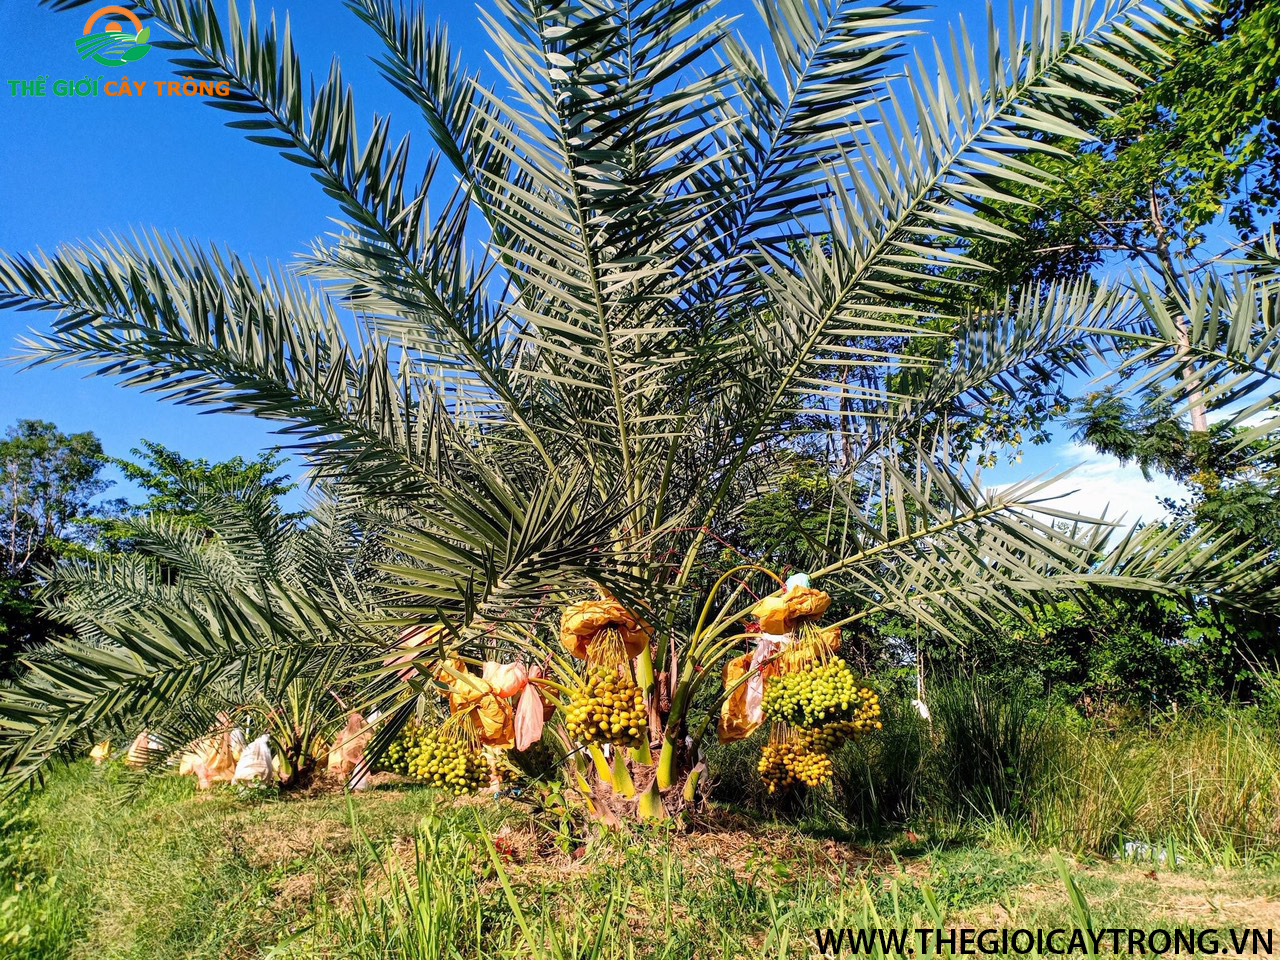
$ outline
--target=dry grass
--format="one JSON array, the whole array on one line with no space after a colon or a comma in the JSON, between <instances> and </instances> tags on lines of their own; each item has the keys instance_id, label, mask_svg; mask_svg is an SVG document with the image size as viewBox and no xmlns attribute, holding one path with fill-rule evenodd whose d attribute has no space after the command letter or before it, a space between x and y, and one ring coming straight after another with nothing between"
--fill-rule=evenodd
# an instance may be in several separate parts
<instances>
[{"instance_id":1,"label":"dry grass","mask_svg":"<svg viewBox=\"0 0 1280 960\"><path fill-rule=\"evenodd\" d=\"M1280 928L1280 875L1274 872L1201 867L1171 871L1147 869L1113 863L1084 863L1072 861L1070 869L1086 895L1099 925L1151 927L1162 926ZM1003 890L998 901L979 904L959 912L951 919L956 927L984 928L1008 926L1012 927L1051 928L1070 919L1060 880L1044 865L1045 870L1032 881Z\"/></svg>"}]
</instances>

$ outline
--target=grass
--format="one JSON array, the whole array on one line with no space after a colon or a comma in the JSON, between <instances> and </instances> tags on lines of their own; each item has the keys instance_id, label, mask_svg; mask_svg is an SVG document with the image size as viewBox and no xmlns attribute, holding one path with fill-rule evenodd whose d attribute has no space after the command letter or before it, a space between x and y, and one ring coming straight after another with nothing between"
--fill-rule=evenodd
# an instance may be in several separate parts
<instances>
[{"instance_id":1,"label":"grass","mask_svg":"<svg viewBox=\"0 0 1280 960\"><path fill-rule=\"evenodd\" d=\"M27 828L28 856L54 884L53 902L65 920L61 946L27 948L29 957L91 957L95 960L164 960L193 957L254 957L283 925L303 919L309 911L309 877L348 857L356 843L346 803L340 796L301 801L243 804L228 790L197 797L190 778L163 777L140 780L117 765L99 769L79 764L57 775L46 789L19 801ZM376 838L410 835L429 798L420 793L373 797L360 809L360 828Z\"/></svg>"},{"instance_id":2,"label":"grass","mask_svg":"<svg viewBox=\"0 0 1280 960\"><path fill-rule=\"evenodd\" d=\"M35 831L37 823L23 811L15 807L0 811L0 954L13 960L32 960L63 955L69 950L75 925L58 888L56 877L46 870L40 858L41 850Z\"/></svg>"},{"instance_id":3,"label":"grass","mask_svg":"<svg viewBox=\"0 0 1280 960\"><path fill-rule=\"evenodd\" d=\"M889 716L885 733L840 753L835 787L779 806L763 802L754 770L759 744L746 741L711 753L720 802L678 825L616 832L589 829L562 795L526 789L522 801L478 799L443 805L428 789L381 789L358 795L273 799L238 796L227 788L197 795L190 779L137 777L119 766L64 768L44 788L0 804L0 956L17 960L176 960L189 957L361 960L491 957L609 960L811 956L815 929L876 926L991 927L1123 926L1280 927L1280 744L1273 729L1243 710L1140 727L1113 728L1060 713L1029 697L973 688L942 694L930 725L909 714Z\"/></svg>"},{"instance_id":4,"label":"grass","mask_svg":"<svg viewBox=\"0 0 1280 960\"><path fill-rule=\"evenodd\" d=\"M1076 854L1115 857L1131 842L1209 864L1228 866L1274 859L1280 852L1280 738L1275 727L1247 709L1226 710L1210 715L1119 727L1088 721L1015 690L1001 690L977 683L936 690L932 723L901 710L888 716L884 733L844 749L836 758L836 788L793 804L788 812L836 835L873 835L907 824L917 833L1002 832L1039 848L1059 847ZM758 736L712 754L711 780L720 782L717 798L757 813L773 809L751 772L759 749Z\"/></svg>"},{"instance_id":5,"label":"grass","mask_svg":"<svg viewBox=\"0 0 1280 960\"><path fill-rule=\"evenodd\" d=\"M120 768L76 765L58 774L44 790L8 803L0 878L0 956L22 960L176 960L180 957L362 960L490 957L609 960L812 956L815 929L850 927L1073 926L1091 915L1095 924L1153 927L1177 924L1280 927L1280 870L1261 855L1225 866L1191 856L1162 866L1079 856L1063 861L1002 819L883 832L877 839L854 837L805 812L787 822L718 811L680 826L580 835L571 844L516 802L483 800L441 805L428 790L412 789L246 803L225 790L197 796L188 780L167 777L139 780Z\"/></svg>"},{"instance_id":6,"label":"grass","mask_svg":"<svg viewBox=\"0 0 1280 960\"><path fill-rule=\"evenodd\" d=\"M1109 731L1095 728L1057 730L1034 781L1025 825L1035 839L1063 838L1075 848L1117 853L1127 841L1141 841L1154 846L1173 846L1179 855L1229 865L1242 860L1273 857L1280 842L1280 747L1276 734L1245 715L1229 713L1212 720L1163 725L1150 730Z\"/></svg>"}]
</instances>

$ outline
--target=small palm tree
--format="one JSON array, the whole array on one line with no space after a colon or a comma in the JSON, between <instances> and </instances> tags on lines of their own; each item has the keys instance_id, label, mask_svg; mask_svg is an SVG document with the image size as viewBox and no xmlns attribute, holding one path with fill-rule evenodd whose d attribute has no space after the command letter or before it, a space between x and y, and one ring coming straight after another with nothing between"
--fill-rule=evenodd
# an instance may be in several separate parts
<instances>
[{"instance_id":1,"label":"small palm tree","mask_svg":"<svg viewBox=\"0 0 1280 960\"><path fill-rule=\"evenodd\" d=\"M152 758L158 762L224 724L228 718L271 736L285 783L305 787L323 756L325 738L343 724L345 699L368 695L350 681L387 642L385 633L366 627L377 604L360 581L372 547L352 526L348 507L333 497L318 498L307 518L284 513L272 492L257 484L191 485L179 480L179 487L196 509L195 517L158 515L123 519L119 524L133 546L131 553L65 558L44 574L44 599L51 612L76 638L45 650L7 694L3 708L8 731L22 730L25 747L6 757L19 770L34 770L54 750L84 742L89 735L121 734L125 743L143 727L161 748Z\"/></svg>"},{"instance_id":2,"label":"small palm tree","mask_svg":"<svg viewBox=\"0 0 1280 960\"><path fill-rule=\"evenodd\" d=\"M598 588L643 611L657 632L636 670L663 732L652 792L673 806L697 757L686 741L695 694L733 644L742 586L725 585L700 628L691 588L715 530L771 478L776 456L815 434L838 437L846 455L836 482L851 521L821 546L815 576L839 576L859 605L849 619L891 608L939 631L984 624L1036 593L1106 584L1167 591L1260 592L1261 570L1213 533L1149 527L1112 536L1114 525L1064 514L1045 501L1047 480L987 490L961 467L950 426L1094 356L1116 357L1179 403L1192 359L1202 383L1241 376L1257 314L1214 326L1193 358L1127 289L1081 283L1027 289L996 310L969 308L959 274L978 268L966 240L1001 237L983 205L1049 176L1026 159L1060 137L1085 138L1087 125L1133 91L1168 41L1213 13L1206 0L1037 0L1002 30L993 14L982 46L957 22L943 53L909 55L917 8L905 0L760 3L763 52L752 52L729 19L699 0L496 0L483 12L501 92L462 68L442 29L395 0L355 0L349 5L386 45L383 75L408 100L435 146L423 169L385 116L363 122L336 62L318 84L305 77L288 26L198 0L141 0L138 14L161 25L183 77L229 82L230 125L307 170L339 209L342 227L287 270L160 236L0 260L0 304L54 312L53 328L29 341L35 362L77 363L180 402L277 421L321 479L338 477L361 491L389 552L378 569L395 598L383 619L391 625L441 623L448 638L421 658L478 652L493 636L546 656L546 611ZM47 751L59 738L9 720L6 753ZM204 627L194 614L179 628L197 661ZM385 693L383 707L403 706L423 688L408 684ZM1269 401L1274 367L1246 384ZM1207 396L1225 407L1240 398L1230 390Z\"/></svg>"}]
</instances>

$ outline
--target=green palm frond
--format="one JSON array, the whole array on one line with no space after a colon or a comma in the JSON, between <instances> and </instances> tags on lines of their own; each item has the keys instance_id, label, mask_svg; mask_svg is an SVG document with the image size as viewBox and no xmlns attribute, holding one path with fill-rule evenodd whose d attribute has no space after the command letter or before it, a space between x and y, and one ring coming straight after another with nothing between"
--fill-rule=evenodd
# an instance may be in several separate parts
<instances>
[{"instance_id":1,"label":"green palm frond","mask_svg":"<svg viewBox=\"0 0 1280 960\"><path fill-rule=\"evenodd\" d=\"M378 622L378 597L356 588L341 571L360 561L357 541L349 540L341 560L324 532L287 521L273 498L249 494L243 489L207 486L189 490L200 511L196 519L145 517L128 522L136 553L93 560L67 559L45 573L45 592L54 614L75 628L75 638L58 643L30 663L30 670L0 702L0 758L11 772L30 774L63 747L97 729L118 729L131 736L144 727L165 742L164 754L181 748L208 730L213 711L236 711L253 704L277 705L311 687L322 693L349 681L351 674L387 647L392 632ZM334 503L328 513L341 515L345 508Z\"/></svg>"},{"instance_id":2,"label":"green palm frond","mask_svg":"<svg viewBox=\"0 0 1280 960\"><path fill-rule=\"evenodd\" d=\"M154 561L140 554L123 554L104 557L67 558L42 574L45 603L56 606L59 618L73 629L77 637L96 643L105 642L104 625L126 618L141 608L155 606L171 606L181 597L181 590L176 585L164 582Z\"/></svg>"},{"instance_id":3,"label":"green palm frond","mask_svg":"<svg viewBox=\"0 0 1280 960\"><path fill-rule=\"evenodd\" d=\"M923 317L909 305L930 298L923 289L946 278L945 268L957 264L956 239L968 236L1000 237L1001 228L981 215L984 204L994 199L1014 201L994 181L1020 172L1043 187L1045 174L1018 158L1050 149L1045 138L1090 139L1073 118L1101 114L1133 89L1143 64L1163 59L1162 43L1178 21L1195 23L1207 7L1197 2L1174 7L1161 3L1079 3L1066 23L1057 3L1034 3L1025 21L1029 33L1004 37L992 25L988 38L990 86L982 84L969 38L962 33L956 39L954 61L908 67L902 86L906 95L890 90L876 112L887 133L866 145L851 145L832 163L821 228L812 235L805 255L792 265L772 257L765 277L777 315L759 317L761 323L785 323L794 330L790 362L779 367L775 390L779 402L788 390L804 396L818 386L839 390L840 383L823 374L859 360L842 354L848 343L936 335L935 317L949 313L942 302Z\"/></svg>"},{"instance_id":4,"label":"green palm frond","mask_svg":"<svg viewBox=\"0 0 1280 960\"><path fill-rule=\"evenodd\" d=\"M1182 596L1211 595L1226 603L1266 605L1280 596L1280 583L1270 570L1270 550L1233 539L1226 530L1199 529L1194 522L1126 528L1113 519L1080 517L1055 505L1067 475L1038 478L993 490L948 468L921 459L913 474L887 463L839 544L828 546L835 558L818 573L839 577L843 587L860 600L856 619L887 609L915 619L941 635L958 639L964 631L995 627L1002 617L1024 618L1028 600L1107 587Z\"/></svg>"},{"instance_id":5,"label":"green palm frond","mask_svg":"<svg viewBox=\"0 0 1280 960\"><path fill-rule=\"evenodd\" d=\"M173 705L199 698L214 684L231 682L241 694L266 682L268 696L290 681L327 646L350 645L353 641L348 625L336 623L319 608L287 589L260 596L229 588L196 601L179 600L174 606L140 606L127 619L104 626L111 645L94 645L82 642L54 644L51 657L31 662L31 669L0 702L0 753L7 773L29 775L68 741L97 726L120 724L137 730L156 718L168 715ZM300 634L281 629L283 611L306 631Z\"/></svg>"},{"instance_id":6,"label":"green palm frond","mask_svg":"<svg viewBox=\"0 0 1280 960\"><path fill-rule=\"evenodd\" d=\"M407 624L434 620L459 630L468 620L524 622L554 598L597 585L634 604L651 600L651 582L626 570L626 546L618 544L617 525L625 516L619 495L598 502L583 477L561 488L549 481L526 503L510 504L511 512L485 516L459 517L459 522L446 522L438 510L408 511L385 539L392 558L379 567L389 578L384 585L405 598L391 607ZM464 519L478 533L470 535L461 523Z\"/></svg>"},{"instance_id":7,"label":"green palm frond","mask_svg":"<svg viewBox=\"0 0 1280 960\"><path fill-rule=\"evenodd\" d=\"M722 54L732 69L732 107L742 118L728 133L737 147L726 156L730 177L743 185L744 201L727 209L731 222L720 252L723 259L753 258L756 243L783 251L787 242L803 238L805 220L820 213L832 156L874 135L873 107L886 94L892 65L903 54L904 40L916 34L920 20L911 16L924 7L906 3L800 2L757 5L768 31L780 85L769 81L769 62L755 55L735 36L722 45Z\"/></svg>"},{"instance_id":8,"label":"green palm frond","mask_svg":"<svg viewBox=\"0 0 1280 960\"><path fill-rule=\"evenodd\" d=\"M1203 277L1188 277L1168 300L1145 290L1141 297L1150 324L1143 330L1136 330L1111 353L1115 360L1112 378L1125 395L1152 393L1152 404L1168 405L1170 417L1182 416L1194 405L1220 413L1225 426L1241 428L1235 441L1238 449L1261 440L1271 447L1280 421L1275 414L1280 405L1280 278L1264 271L1232 276L1211 273Z\"/></svg>"},{"instance_id":9,"label":"green palm frond","mask_svg":"<svg viewBox=\"0 0 1280 960\"><path fill-rule=\"evenodd\" d=\"M439 432L453 429L440 398L413 386L407 373L395 370L387 342L351 343L334 304L326 296L276 272L261 272L237 258L156 237L143 245L118 241L80 252L17 259L0 264L0 305L59 311L52 333L28 338L23 344L34 363L85 364L128 385L155 392L176 403L218 409L237 409L278 423L316 463L321 475L361 477L369 491L410 496L438 487L435 457L466 448L439 442Z\"/></svg>"}]
</instances>

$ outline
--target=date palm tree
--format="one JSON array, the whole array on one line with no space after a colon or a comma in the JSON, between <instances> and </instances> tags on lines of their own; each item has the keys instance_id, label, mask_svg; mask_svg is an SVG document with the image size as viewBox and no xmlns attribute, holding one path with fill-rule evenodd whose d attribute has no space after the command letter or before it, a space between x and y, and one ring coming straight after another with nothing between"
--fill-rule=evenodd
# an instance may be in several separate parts
<instances>
[{"instance_id":1,"label":"date palm tree","mask_svg":"<svg viewBox=\"0 0 1280 960\"><path fill-rule=\"evenodd\" d=\"M378 602L361 575L379 551L378 541L353 523L353 505L323 490L305 515L285 513L272 490L254 482L193 483L178 477L174 482L194 507L194 517L158 514L118 521L133 548L129 552L66 556L44 572L42 593L50 611L75 637L42 651L8 693L4 707L7 734L22 729L25 743L6 758L16 771L34 771L53 751L85 745L88 737L111 737L123 747L144 727L151 741L162 746L151 759L161 762L231 719L258 734L270 731L285 782L304 787L314 771L325 741L346 719L345 701L367 695L350 681L387 642L386 633L370 623Z\"/></svg>"},{"instance_id":2,"label":"date palm tree","mask_svg":"<svg viewBox=\"0 0 1280 960\"><path fill-rule=\"evenodd\" d=\"M185 78L229 82L231 95L210 100L239 131L306 170L335 205L341 227L285 268L157 235L0 259L0 305L52 312L52 327L26 343L34 363L78 364L177 402L275 421L318 476L357 486L386 537L387 624L442 623L448 640L420 653L424 661L502 641L546 651L549 610L598 588L645 612L657 636L636 667L662 732L646 802L674 806L695 760L689 706L733 641L743 591L725 586L699 625L691 587L715 530L770 480L775 457L814 435L837 436L847 453L836 481L853 519L821 546L815 576L840 576L861 605L849 617L896 609L941 632L986 623L1036 593L1110 586L1262 597L1265 572L1223 534L1154 527L1127 530L1055 509L1043 479L990 490L965 470L947 426L1063 372L1094 372L1116 358L1179 401L1188 355L1127 284L1056 284L1023 291L996 310L970 308L956 268L979 269L964 240L1003 236L982 214L1014 182L1035 188L1049 175L1026 160L1059 137L1086 138L1088 125L1134 91L1173 38L1214 14L1206 0L1035 0L1003 26L993 11L978 39L958 20L943 43L917 44L918 8L906 0L761 1L751 45L731 18L701 0L490 0L482 10L497 87L467 69L423 11L392 0L354 0L349 5L386 46L381 69L432 139L426 163L383 115L364 119L337 62L315 81L303 72L289 25L201 0L141 0L133 5ZM1205 399L1236 410L1244 390L1265 407L1275 388L1259 344L1275 346L1274 317L1254 314L1199 328L1198 377L1237 384ZM5 715L5 755L26 749L34 733ZM402 708L421 686L384 693L383 707Z\"/></svg>"}]
</instances>

